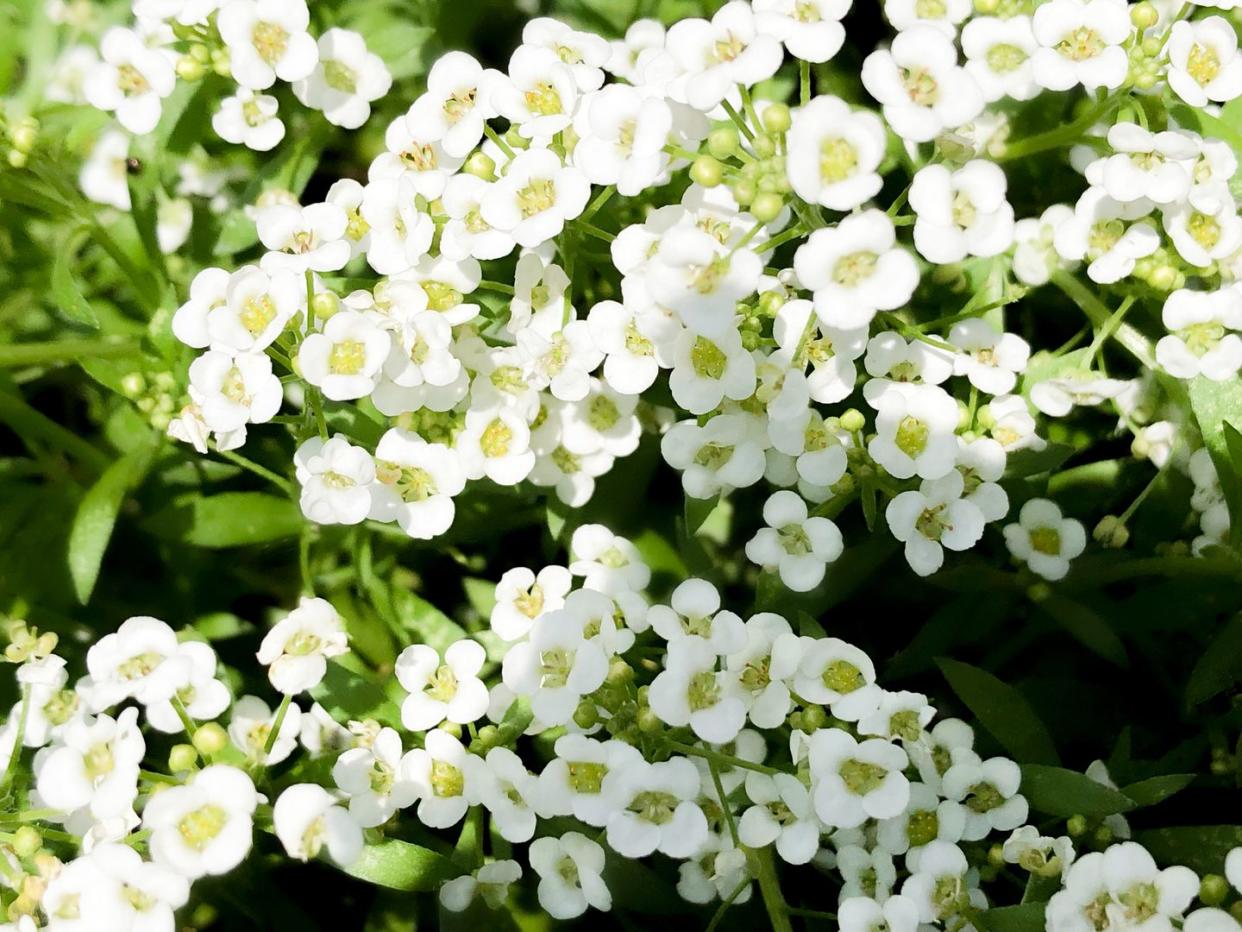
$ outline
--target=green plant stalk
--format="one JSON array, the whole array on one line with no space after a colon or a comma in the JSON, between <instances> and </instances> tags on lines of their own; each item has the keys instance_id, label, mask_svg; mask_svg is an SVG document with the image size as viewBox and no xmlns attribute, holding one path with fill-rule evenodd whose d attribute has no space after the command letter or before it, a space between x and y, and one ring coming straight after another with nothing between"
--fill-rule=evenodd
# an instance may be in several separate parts
<instances>
[{"instance_id":1,"label":"green plant stalk","mask_svg":"<svg viewBox=\"0 0 1242 932\"><path fill-rule=\"evenodd\" d=\"M1081 309L1095 327L1102 330L1110 325L1113 313L1092 291L1074 276L1063 270L1053 273L1051 281ZM1113 337L1118 343L1147 368L1155 370L1157 366L1151 341L1131 325L1117 321Z\"/></svg>"},{"instance_id":2,"label":"green plant stalk","mask_svg":"<svg viewBox=\"0 0 1242 932\"><path fill-rule=\"evenodd\" d=\"M0 347L0 368L12 368L69 363L88 358L105 359L121 357L134 353L138 348L138 343L126 340L69 339L56 341L16 343Z\"/></svg>"},{"instance_id":3,"label":"green plant stalk","mask_svg":"<svg viewBox=\"0 0 1242 932\"><path fill-rule=\"evenodd\" d=\"M291 696L286 694L283 698L264 746L264 757L270 754L276 742L291 702Z\"/></svg>"},{"instance_id":4,"label":"green plant stalk","mask_svg":"<svg viewBox=\"0 0 1242 932\"><path fill-rule=\"evenodd\" d=\"M759 849L749 849L758 868L758 880L762 897L773 932L792 932L789 910L781 889L772 854L771 847Z\"/></svg>"}]
</instances>

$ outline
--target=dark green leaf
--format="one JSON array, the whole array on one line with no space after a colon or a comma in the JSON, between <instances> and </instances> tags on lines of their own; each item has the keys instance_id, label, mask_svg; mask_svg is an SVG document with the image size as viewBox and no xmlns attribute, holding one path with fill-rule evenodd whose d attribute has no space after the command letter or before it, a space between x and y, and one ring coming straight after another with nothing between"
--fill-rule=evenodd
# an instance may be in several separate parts
<instances>
[{"instance_id":1,"label":"dark green leaf","mask_svg":"<svg viewBox=\"0 0 1242 932\"><path fill-rule=\"evenodd\" d=\"M1035 811L1059 817L1068 817L1078 814L1090 817L1101 817L1127 811L1135 807L1135 803L1121 792L1096 782L1084 774L1058 767L1035 764L1023 764L1021 791Z\"/></svg>"},{"instance_id":2,"label":"dark green leaf","mask_svg":"<svg viewBox=\"0 0 1242 932\"><path fill-rule=\"evenodd\" d=\"M1037 475L1055 470L1067 461L1076 451L1071 445L1059 443L1049 443L1044 449L1037 451L1030 448L1016 451L1007 458L1005 474L1006 478L1022 478Z\"/></svg>"},{"instance_id":3,"label":"dark green leaf","mask_svg":"<svg viewBox=\"0 0 1242 932\"><path fill-rule=\"evenodd\" d=\"M1155 805L1179 792L1190 784L1197 776L1192 773L1156 776L1124 786L1121 791L1139 807L1145 807Z\"/></svg>"},{"instance_id":4,"label":"dark green leaf","mask_svg":"<svg viewBox=\"0 0 1242 932\"><path fill-rule=\"evenodd\" d=\"M1196 664L1187 683L1186 692L1186 706L1195 706L1217 695L1242 679L1242 616L1234 616L1224 625Z\"/></svg>"},{"instance_id":5,"label":"dark green leaf","mask_svg":"<svg viewBox=\"0 0 1242 932\"><path fill-rule=\"evenodd\" d=\"M1019 905L993 908L977 914L977 923L984 932L1042 932L1045 928L1045 904L1041 902L1032 902Z\"/></svg>"},{"instance_id":6,"label":"dark green leaf","mask_svg":"<svg viewBox=\"0 0 1242 932\"><path fill-rule=\"evenodd\" d=\"M367 846L358 859L345 870L353 877L387 888L409 892L428 892L436 890L443 882L461 874L460 870L446 857L430 849L395 839L387 839L377 844Z\"/></svg>"},{"instance_id":7,"label":"dark green leaf","mask_svg":"<svg viewBox=\"0 0 1242 932\"><path fill-rule=\"evenodd\" d=\"M1015 689L988 672L964 663L948 659L939 659L937 663L954 691L998 742L1019 762L1054 763L1059 759L1054 745L1045 727L1024 697Z\"/></svg>"},{"instance_id":8,"label":"dark green leaf","mask_svg":"<svg viewBox=\"0 0 1242 932\"><path fill-rule=\"evenodd\" d=\"M1212 873L1222 874L1226 857L1231 850L1242 845L1242 825L1214 825L1164 828L1138 832L1135 839L1144 846L1159 863L1184 865L1201 874Z\"/></svg>"},{"instance_id":9,"label":"dark green leaf","mask_svg":"<svg viewBox=\"0 0 1242 932\"><path fill-rule=\"evenodd\" d=\"M77 599L83 604L89 601L120 509L126 495L142 481L152 461L155 445L152 438L145 443L115 461L87 492L79 503L69 535L68 550L69 569Z\"/></svg>"},{"instance_id":10,"label":"dark green leaf","mask_svg":"<svg viewBox=\"0 0 1242 932\"><path fill-rule=\"evenodd\" d=\"M380 686L367 677L367 670L363 664L350 654L329 661L324 679L310 691L311 697L339 722L358 721L372 719L393 727L400 727L400 712L395 703L389 700Z\"/></svg>"},{"instance_id":11,"label":"dark green leaf","mask_svg":"<svg viewBox=\"0 0 1242 932\"><path fill-rule=\"evenodd\" d=\"M75 282L69 263L73 257L68 248L62 248L56 252L51 271L51 288L53 302L67 318L94 329L99 329L99 319Z\"/></svg>"},{"instance_id":12,"label":"dark green leaf","mask_svg":"<svg viewBox=\"0 0 1242 932\"><path fill-rule=\"evenodd\" d=\"M1128 665L1129 659L1124 645L1105 618L1084 604L1062 596L1054 595L1039 603L1039 608L1083 645L1110 662L1123 667Z\"/></svg>"},{"instance_id":13,"label":"dark green leaf","mask_svg":"<svg viewBox=\"0 0 1242 932\"><path fill-rule=\"evenodd\" d=\"M686 532L691 535L696 534L721 500L718 495L708 499L698 499L686 495L684 502L684 515Z\"/></svg>"}]
</instances>

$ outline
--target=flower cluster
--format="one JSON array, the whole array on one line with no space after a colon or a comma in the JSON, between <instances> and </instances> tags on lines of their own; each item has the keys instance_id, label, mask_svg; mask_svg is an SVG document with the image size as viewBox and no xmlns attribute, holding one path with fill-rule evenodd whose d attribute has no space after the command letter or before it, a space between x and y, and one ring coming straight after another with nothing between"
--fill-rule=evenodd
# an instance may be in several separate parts
<instances>
[{"instance_id":1,"label":"flower cluster","mask_svg":"<svg viewBox=\"0 0 1242 932\"><path fill-rule=\"evenodd\" d=\"M1159 870L1146 850L1131 841L1083 853L1068 836L1047 837L1029 823L1019 766L1007 758L981 756L971 727L959 719L940 719L924 695L883 689L868 654L839 638L796 630L780 615L762 612L745 619L726 608L713 585L693 577L677 586L667 604L648 604L649 569L630 542L595 524L575 532L567 565L512 570L498 583L490 627L503 647L499 679L479 640L459 639L442 653L424 644L409 645L396 661L396 676L406 697L395 718L337 721L317 702L304 710L292 697L333 696L323 677L348 646L344 621L326 600L308 598L269 630L255 655L283 700L274 714L261 696L232 697L212 647L151 617L133 617L89 648L86 674L71 688L54 638L33 637L19 622L12 630L22 698L0 731L8 769L31 748L33 782L15 810L24 827L5 846L8 916L26 929L169 929L197 879L236 869L266 833L294 860L325 858L348 869L369 844L407 818L439 831L481 815L505 845L488 858L478 832L472 867L458 865L438 893L445 909L464 911L476 897L496 909L524 875L511 846L523 844L542 908L560 920L611 907L612 895L602 876L609 858L641 859L658 853L679 862L677 890L690 903L746 901L764 863L813 864L833 877L842 930L964 928L989 902L985 881L1002 862L1063 888L1047 902L1049 930L1181 920L1199 891L1199 878L1184 866ZM183 732L164 773L144 769L149 740ZM1237 929L1228 912L1207 908L1185 916L1185 928ZM530 771L531 742L545 742L549 759ZM1128 838L1126 821L1117 816L1116 838ZM1111 786L1100 764L1093 778Z\"/></svg>"}]
</instances>

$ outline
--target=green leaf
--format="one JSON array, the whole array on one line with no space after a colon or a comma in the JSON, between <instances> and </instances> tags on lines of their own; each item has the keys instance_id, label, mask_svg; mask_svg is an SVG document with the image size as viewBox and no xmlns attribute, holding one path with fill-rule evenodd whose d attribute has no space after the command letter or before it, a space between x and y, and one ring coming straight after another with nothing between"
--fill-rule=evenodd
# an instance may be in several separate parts
<instances>
[{"instance_id":1,"label":"green leaf","mask_svg":"<svg viewBox=\"0 0 1242 932\"><path fill-rule=\"evenodd\" d=\"M1197 775L1192 773L1181 773L1156 776L1121 787L1121 792L1129 798L1139 807L1153 806L1179 792L1193 782Z\"/></svg>"},{"instance_id":2,"label":"green leaf","mask_svg":"<svg viewBox=\"0 0 1242 932\"><path fill-rule=\"evenodd\" d=\"M708 499L699 499L688 496L684 498L684 515L686 532L689 536L696 534L721 501L718 495Z\"/></svg>"},{"instance_id":3,"label":"green leaf","mask_svg":"<svg viewBox=\"0 0 1242 932\"><path fill-rule=\"evenodd\" d=\"M1159 863L1185 865L1201 875L1208 873L1223 873L1225 858L1233 848L1242 846L1242 825L1212 825L1163 828L1138 832L1135 839L1146 848Z\"/></svg>"},{"instance_id":4,"label":"green leaf","mask_svg":"<svg viewBox=\"0 0 1242 932\"><path fill-rule=\"evenodd\" d=\"M310 690L311 697L317 702L337 721L374 719L392 727L400 727L400 710L385 694L382 688L366 676L367 670L359 659L349 653L328 662L326 674L319 684Z\"/></svg>"},{"instance_id":5,"label":"green leaf","mask_svg":"<svg viewBox=\"0 0 1242 932\"><path fill-rule=\"evenodd\" d=\"M95 586L103 558L112 534L120 508L127 494L142 482L152 461L156 443L152 435L147 442L121 457L108 467L79 503L68 538L68 565L76 596L82 605L88 602Z\"/></svg>"},{"instance_id":6,"label":"green leaf","mask_svg":"<svg viewBox=\"0 0 1242 932\"><path fill-rule=\"evenodd\" d=\"M1018 691L986 671L958 661L943 658L936 661L954 691L992 736L1019 762L1054 763L1059 760L1056 749L1045 727L1027 701Z\"/></svg>"},{"instance_id":7,"label":"green leaf","mask_svg":"<svg viewBox=\"0 0 1242 932\"><path fill-rule=\"evenodd\" d=\"M1016 451L1009 456L1006 462L1005 478L1024 478L1056 470L1070 458L1076 451L1074 447L1067 444L1057 443L1048 443L1042 450L1036 451L1029 448Z\"/></svg>"},{"instance_id":8,"label":"green leaf","mask_svg":"<svg viewBox=\"0 0 1242 932\"><path fill-rule=\"evenodd\" d=\"M79 288L70 269L71 251L64 246L56 252L52 266L50 282L53 302L65 316L75 322L94 329L99 329L99 319Z\"/></svg>"},{"instance_id":9,"label":"green leaf","mask_svg":"<svg viewBox=\"0 0 1242 932\"><path fill-rule=\"evenodd\" d=\"M1031 902L1018 905L988 909L976 915L976 923L985 932L1042 932L1045 928L1045 912L1046 904L1041 902Z\"/></svg>"},{"instance_id":10,"label":"green leaf","mask_svg":"<svg viewBox=\"0 0 1242 932\"><path fill-rule=\"evenodd\" d=\"M1229 688L1242 679L1242 616L1233 616L1222 628L1193 668L1186 687L1186 703L1189 708L1202 703Z\"/></svg>"},{"instance_id":11,"label":"green leaf","mask_svg":"<svg viewBox=\"0 0 1242 932\"><path fill-rule=\"evenodd\" d=\"M463 873L448 858L430 849L395 839L387 839L377 844L365 847L360 857L344 871L351 876L382 887L408 892L429 892L437 889L444 882Z\"/></svg>"},{"instance_id":12,"label":"green leaf","mask_svg":"<svg viewBox=\"0 0 1242 932\"><path fill-rule=\"evenodd\" d=\"M288 499L257 492L238 492L207 496L193 495L181 497L148 521L148 529L160 536L207 548L227 548L275 541L297 536L305 522L299 507Z\"/></svg>"},{"instance_id":13,"label":"green leaf","mask_svg":"<svg viewBox=\"0 0 1242 932\"><path fill-rule=\"evenodd\" d=\"M396 621L415 636L416 642L426 643L442 653L455 642L470 637L464 629L428 601L405 589L394 588L392 595Z\"/></svg>"},{"instance_id":14,"label":"green leaf","mask_svg":"<svg viewBox=\"0 0 1242 932\"><path fill-rule=\"evenodd\" d=\"M1086 605L1062 596L1053 595L1039 603L1039 609L1090 650L1112 663L1122 667L1128 666L1129 660L1125 647L1106 619Z\"/></svg>"},{"instance_id":15,"label":"green leaf","mask_svg":"<svg viewBox=\"0 0 1242 932\"><path fill-rule=\"evenodd\" d=\"M1135 809L1135 803L1122 792L1097 782L1084 774L1063 768L1036 764L1023 764L1021 791L1035 811L1065 818L1078 814L1090 817L1102 817Z\"/></svg>"},{"instance_id":16,"label":"green leaf","mask_svg":"<svg viewBox=\"0 0 1242 932\"><path fill-rule=\"evenodd\" d=\"M1238 460L1238 449L1242 447L1233 435L1242 428L1242 377L1236 376L1220 383L1199 376L1188 383L1191 406L1206 446L1216 467L1230 516L1235 543L1242 528L1242 460Z\"/></svg>"}]
</instances>

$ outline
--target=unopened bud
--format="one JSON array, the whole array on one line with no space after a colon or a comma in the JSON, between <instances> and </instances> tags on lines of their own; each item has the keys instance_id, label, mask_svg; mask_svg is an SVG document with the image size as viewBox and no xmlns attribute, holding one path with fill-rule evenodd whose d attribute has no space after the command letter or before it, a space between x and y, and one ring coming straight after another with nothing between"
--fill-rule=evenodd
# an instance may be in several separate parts
<instances>
[{"instance_id":1,"label":"unopened bud","mask_svg":"<svg viewBox=\"0 0 1242 932\"><path fill-rule=\"evenodd\" d=\"M193 770L197 767L198 753L193 745L182 743L173 746L170 751L168 760L169 768L173 773L182 773Z\"/></svg>"},{"instance_id":2,"label":"unopened bud","mask_svg":"<svg viewBox=\"0 0 1242 932\"><path fill-rule=\"evenodd\" d=\"M1099 543L1108 548L1117 549L1125 547L1129 539L1129 530L1119 517L1112 515L1106 515L1098 523L1093 531L1093 538Z\"/></svg>"},{"instance_id":3,"label":"unopened bud","mask_svg":"<svg viewBox=\"0 0 1242 932\"><path fill-rule=\"evenodd\" d=\"M1230 891L1230 886L1228 882L1223 876L1216 874L1207 874L1202 879L1199 892L1199 898L1206 906L1215 907L1223 903Z\"/></svg>"},{"instance_id":4,"label":"unopened bud","mask_svg":"<svg viewBox=\"0 0 1242 932\"><path fill-rule=\"evenodd\" d=\"M42 846L42 837L40 833L35 827L28 825L22 825L14 834L13 849L18 856L23 859L32 858Z\"/></svg>"},{"instance_id":5,"label":"unopened bud","mask_svg":"<svg viewBox=\"0 0 1242 932\"><path fill-rule=\"evenodd\" d=\"M315 294L310 304L310 308L315 318L322 321L326 321L336 314L340 308L340 300L334 292L328 291L322 291Z\"/></svg>"},{"instance_id":6,"label":"unopened bud","mask_svg":"<svg viewBox=\"0 0 1242 932\"><path fill-rule=\"evenodd\" d=\"M495 160L482 151L475 151L468 159L463 169L465 173L476 176L486 181L493 181L496 177L496 167Z\"/></svg>"},{"instance_id":7,"label":"unopened bud","mask_svg":"<svg viewBox=\"0 0 1242 932\"><path fill-rule=\"evenodd\" d=\"M192 740L195 749L205 757L209 758L222 751L229 743L228 735L224 728L215 722L207 722L198 726Z\"/></svg>"},{"instance_id":8,"label":"unopened bud","mask_svg":"<svg viewBox=\"0 0 1242 932\"><path fill-rule=\"evenodd\" d=\"M783 103L774 103L767 106L763 112L761 120L765 129L770 133L778 134L786 132L791 127L791 112L789 106Z\"/></svg>"},{"instance_id":9,"label":"unopened bud","mask_svg":"<svg viewBox=\"0 0 1242 932\"><path fill-rule=\"evenodd\" d=\"M854 433L860 431L865 427L866 421L865 417L862 412L855 408L850 408L843 413L840 418L840 424L842 429L850 433Z\"/></svg>"}]
</instances>

